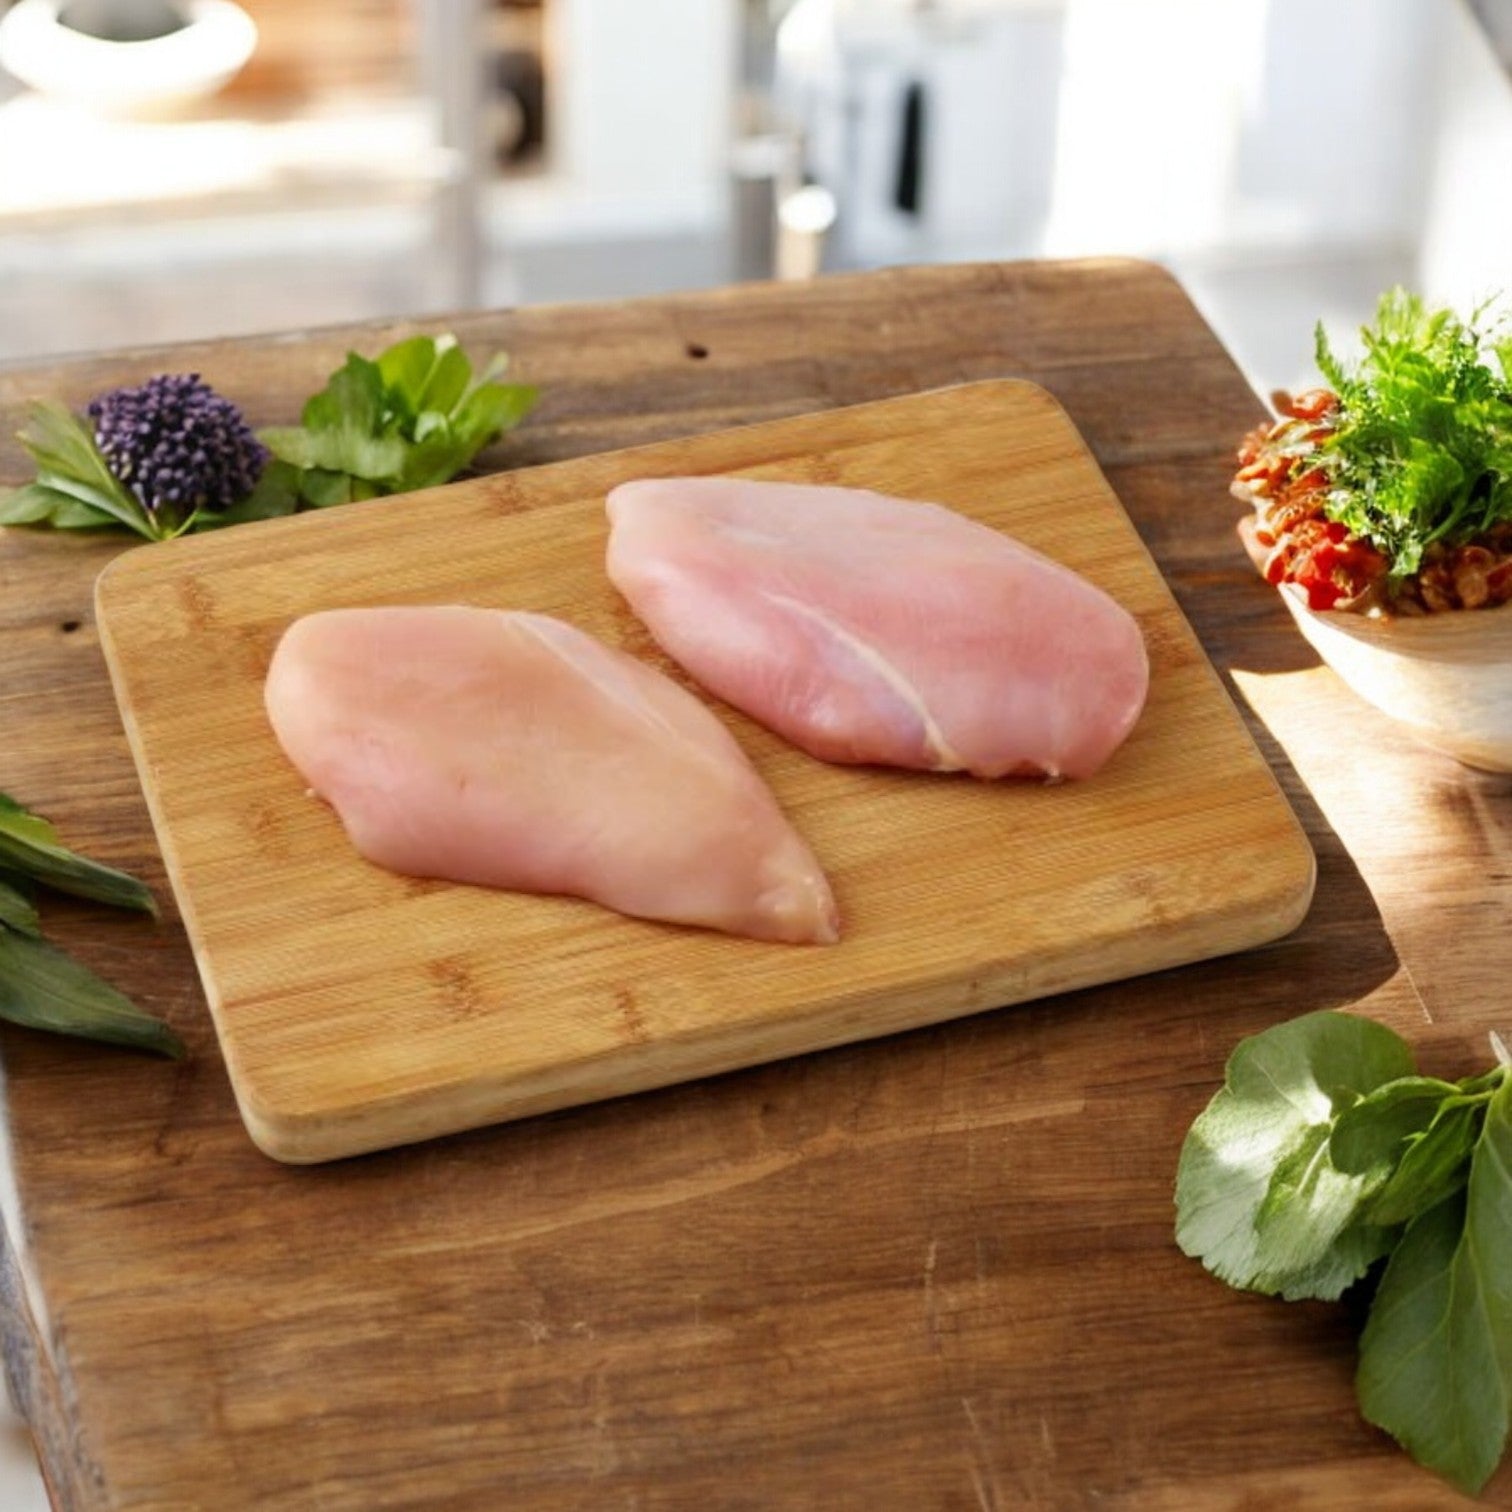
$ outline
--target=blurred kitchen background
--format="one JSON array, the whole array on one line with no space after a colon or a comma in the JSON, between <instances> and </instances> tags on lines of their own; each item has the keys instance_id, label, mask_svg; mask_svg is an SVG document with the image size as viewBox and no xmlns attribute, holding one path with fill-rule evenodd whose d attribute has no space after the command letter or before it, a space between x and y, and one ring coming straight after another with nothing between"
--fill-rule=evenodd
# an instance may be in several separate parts
<instances>
[{"instance_id":1,"label":"blurred kitchen background","mask_svg":"<svg viewBox=\"0 0 1512 1512\"><path fill-rule=\"evenodd\" d=\"M1349 334L1394 281L1463 306L1512 281L1512 0L635 0L0 0L0 364L73 351L479 306L613 297L908 262L1124 253L1171 266L1261 389L1305 378L1314 319Z\"/></svg>"}]
</instances>

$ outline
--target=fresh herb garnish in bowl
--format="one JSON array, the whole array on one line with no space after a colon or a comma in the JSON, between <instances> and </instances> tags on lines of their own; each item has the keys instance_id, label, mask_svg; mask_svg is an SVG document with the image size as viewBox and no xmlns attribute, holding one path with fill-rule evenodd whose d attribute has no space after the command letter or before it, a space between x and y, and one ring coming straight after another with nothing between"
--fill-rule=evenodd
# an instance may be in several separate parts
<instances>
[{"instance_id":1,"label":"fresh herb garnish in bowl","mask_svg":"<svg viewBox=\"0 0 1512 1512\"><path fill-rule=\"evenodd\" d=\"M1512 598L1512 332L1485 324L1489 305L1463 321L1449 309L1428 310L1420 298L1397 289L1382 296L1374 325L1362 329L1364 353L1357 365L1347 365L1333 352L1320 322L1316 334L1316 361L1329 386L1296 396L1275 395L1281 418L1245 437L1232 490L1255 509L1250 535L1268 581L1295 585L1311 609L1412 615L1496 606Z\"/></svg>"},{"instance_id":2,"label":"fresh herb garnish in bowl","mask_svg":"<svg viewBox=\"0 0 1512 1512\"><path fill-rule=\"evenodd\" d=\"M1319 326L1316 361L1329 387L1274 397L1280 418L1250 433L1241 445L1233 492L1254 509L1239 530L1265 579L1277 585L1302 634L1350 687L1425 744L1476 768L1512 772L1512 332L1491 322L1489 305L1463 320L1447 309L1429 310L1419 298L1395 289L1382 297L1374 324L1363 329L1364 356L1353 366L1338 359Z\"/></svg>"}]
</instances>

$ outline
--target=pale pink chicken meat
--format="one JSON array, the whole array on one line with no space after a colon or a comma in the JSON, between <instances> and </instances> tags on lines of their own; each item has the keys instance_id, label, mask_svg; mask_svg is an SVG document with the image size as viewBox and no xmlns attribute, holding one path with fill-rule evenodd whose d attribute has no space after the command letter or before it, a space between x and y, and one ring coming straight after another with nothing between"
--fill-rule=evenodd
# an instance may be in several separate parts
<instances>
[{"instance_id":1,"label":"pale pink chicken meat","mask_svg":"<svg viewBox=\"0 0 1512 1512\"><path fill-rule=\"evenodd\" d=\"M399 873L536 893L580 895L624 914L792 943L833 941L839 932L834 898L820 866L730 734L707 708L664 675L561 621L537 614L446 606L345 609L315 613L290 625L274 654L265 687L266 709L279 743L315 793L332 805L357 850L370 861Z\"/></svg>"},{"instance_id":2,"label":"pale pink chicken meat","mask_svg":"<svg viewBox=\"0 0 1512 1512\"><path fill-rule=\"evenodd\" d=\"M1007 775L1085 778L1096 772L1129 735L1146 700L1149 661L1133 616L1086 579L995 530L942 507L853 489L719 478L632 481L609 493L608 575L664 650L703 686L816 757L836 763L873 763L994 778Z\"/></svg>"}]
</instances>

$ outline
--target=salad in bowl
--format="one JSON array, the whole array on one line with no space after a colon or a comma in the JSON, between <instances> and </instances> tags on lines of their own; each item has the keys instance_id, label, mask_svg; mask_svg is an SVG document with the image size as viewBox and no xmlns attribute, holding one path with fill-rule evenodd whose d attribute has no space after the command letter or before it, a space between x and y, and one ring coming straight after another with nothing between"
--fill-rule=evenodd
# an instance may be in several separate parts
<instances>
[{"instance_id":1,"label":"salad in bowl","mask_svg":"<svg viewBox=\"0 0 1512 1512\"><path fill-rule=\"evenodd\" d=\"M1348 365L1336 355L1319 325L1315 357L1325 384L1299 394L1274 394L1277 418L1243 438L1232 491L1252 508L1239 527L1247 549L1266 580L1278 586L1301 631L1347 684L1424 742L1475 767L1512 772L1512 549L1512 333L1484 305L1465 320L1399 289L1382 296L1374 324L1363 329L1363 356Z\"/></svg>"}]
</instances>

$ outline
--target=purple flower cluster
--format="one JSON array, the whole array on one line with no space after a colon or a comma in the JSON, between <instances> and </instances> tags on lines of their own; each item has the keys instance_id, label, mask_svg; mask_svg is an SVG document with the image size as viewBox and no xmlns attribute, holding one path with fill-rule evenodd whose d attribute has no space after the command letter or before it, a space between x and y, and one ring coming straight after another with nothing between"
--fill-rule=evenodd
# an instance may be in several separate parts
<instances>
[{"instance_id":1,"label":"purple flower cluster","mask_svg":"<svg viewBox=\"0 0 1512 1512\"><path fill-rule=\"evenodd\" d=\"M198 510L221 511L247 497L271 454L255 437L238 408L201 381L198 374L157 375L138 386L113 390L91 401L87 407L98 446L115 476L128 487L151 517L182 523Z\"/></svg>"}]
</instances>

